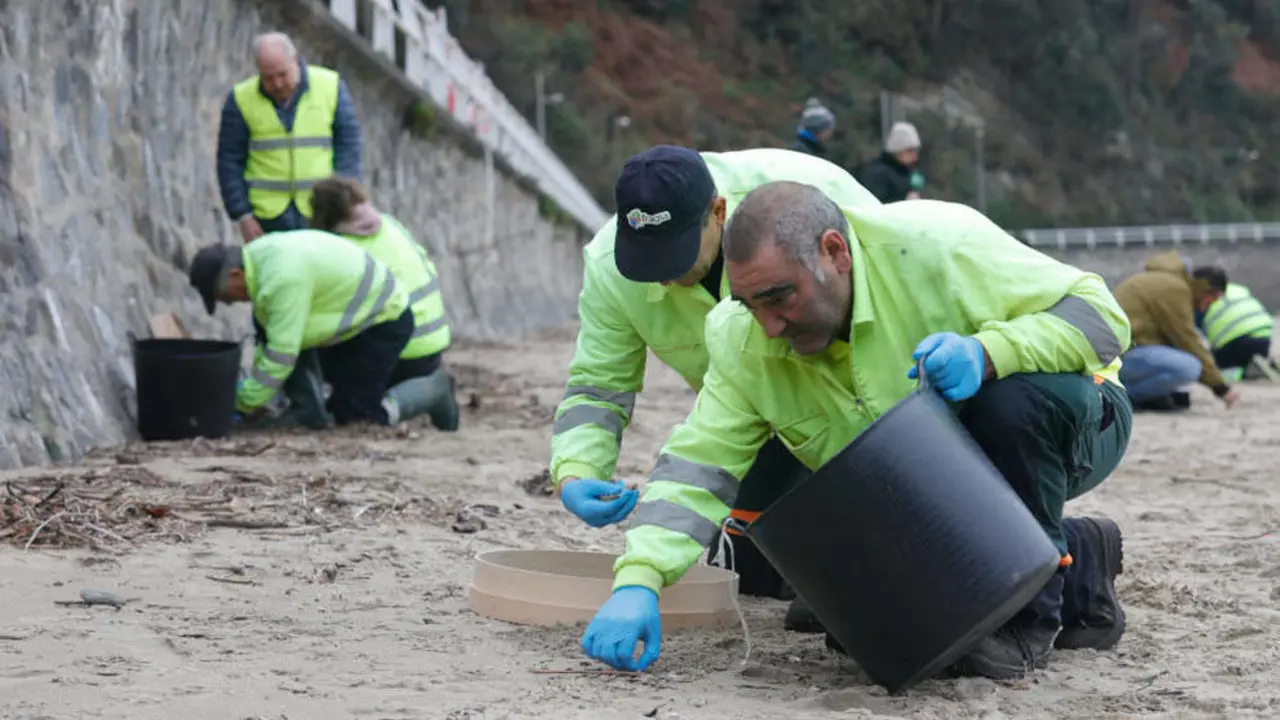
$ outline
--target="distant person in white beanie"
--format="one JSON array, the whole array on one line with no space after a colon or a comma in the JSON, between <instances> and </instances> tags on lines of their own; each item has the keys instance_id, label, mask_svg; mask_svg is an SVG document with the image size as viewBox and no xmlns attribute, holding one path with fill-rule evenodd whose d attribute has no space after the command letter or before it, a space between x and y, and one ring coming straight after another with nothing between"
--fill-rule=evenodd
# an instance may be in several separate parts
<instances>
[{"instance_id":1,"label":"distant person in white beanie","mask_svg":"<svg viewBox=\"0 0 1280 720\"><path fill-rule=\"evenodd\" d=\"M815 97L811 97L806 102L797 130L797 139L790 149L826 159L828 154L827 144L834 133L835 115Z\"/></svg>"},{"instance_id":2,"label":"distant person in white beanie","mask_svg":"<svg viewBox=\"0 0 1280 720\"><path fill-rule=\"evenodd\" d=\"M906 122L896 122L892 127L885 141L883 153L865 165L858 173L858 180L883 203L887 203L919 198L924 185L924 176L916 170L921 143L918 131L913 124Z\"/></svg>"}]
</instances>

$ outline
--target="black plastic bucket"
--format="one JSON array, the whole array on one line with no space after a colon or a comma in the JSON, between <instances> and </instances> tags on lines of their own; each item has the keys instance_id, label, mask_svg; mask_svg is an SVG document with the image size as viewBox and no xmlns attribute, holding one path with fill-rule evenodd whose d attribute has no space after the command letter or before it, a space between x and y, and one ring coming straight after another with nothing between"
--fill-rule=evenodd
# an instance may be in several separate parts
<instances>
[{"instance_id":1,"label":"black plastic bucket","mask_svg":"<svg viewBox=\"0 0 1280 720\"><path fill-rule=\"evenodd\" d=\"M747 535L810 607L828 631L876 683L895 693L904 690L946 668L980 639L1004 624L1044 586L1058 566L1059 554L1045 532L937 394L923 386L887 412L809 478L790 490L747 527Z\"/></svg>"},{"instance_id":2,"label":"black plastic bucket","mask_svg":"<svg viewBox=\"0 0 1280 720\"><path fill-rule=\"evenodd\" d=\"M208 340L155 338L139 339L131 337L133 348L137 406L137 430L145 441L189 439L195 437L218 438L229 434L235 407L235 399L241 360L241 345L232 342Z\"/></svg>"}]
</instances>

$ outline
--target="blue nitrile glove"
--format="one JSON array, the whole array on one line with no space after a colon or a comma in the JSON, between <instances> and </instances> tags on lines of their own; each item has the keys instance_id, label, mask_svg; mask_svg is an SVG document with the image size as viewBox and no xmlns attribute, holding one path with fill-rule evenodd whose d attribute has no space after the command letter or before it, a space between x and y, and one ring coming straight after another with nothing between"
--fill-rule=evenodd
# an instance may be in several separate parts
<instances>
[{"instance_id":1,"label":"blue nitrile glove","mask_svg":"<svg viewBox=\"0 0 1280 720\"><path fill-rule=\"evenodd\" d=\"M648 588L639 586L625 586L617 589L599 610L585 630L580 644L587 656L619 670L635 672L646 670L659 656L661 649L661 624L657 594ZM634 659L638 644L644 642L644 651L639 660Z\"/></svg>"},{"instance_id":2,"label":"blue nitrile glove","mask_svg":"<svg viewBox=\"0 0 1280 720\"><path fill-rule=\"evenodd\" d=\"M965 400L976 394L982 384L985 373L985 350L980 341L951 332L931 334L918 344L911 357L918 362L923 356L923 366L929 383L948 400L954 402ZM917 369L914 363L907 375L912 379L917 379Z\"/></svg>"},{"instance_id":3,"label":"blue nitrile glove","mask_svg":"<svg viewBox=\"0 0 1280 720\"><path fill-rule=\"evenodd\" d=\"M593 527L601 527L622 521L634 509L639 497L639 490L628 488L621 482L583 478L563 481L560 492L564 507ZM605 500L598 499L607 495L617 495L615 499Z\"/></svg>"}]
</instances>

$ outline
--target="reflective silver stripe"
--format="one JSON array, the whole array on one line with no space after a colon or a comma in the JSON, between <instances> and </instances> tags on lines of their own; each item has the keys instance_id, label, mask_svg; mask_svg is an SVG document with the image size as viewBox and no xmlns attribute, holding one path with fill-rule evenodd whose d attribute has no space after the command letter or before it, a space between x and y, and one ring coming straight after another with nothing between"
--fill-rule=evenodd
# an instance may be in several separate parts
<instances>
[{"instance_id":1,"label":"reflective silver stripe","mask_svg":"<svg viewBox=\"0 0 1280 720\"><path fill-rule=\"evenodd\" d=\"M1121 342L1116 334L1107 324L1097 309L1078 296L1067 296L1046 311L1059 318L1083 333L1103 366L1108 365L1119 356L1122 350Z\"/></svg>"},{"instance_id":2,"label":"reflective silver stripe","mask_svg":"<svg viewBox=\"0 0 1280 720\"><path fill-rule=\"evenodd\" d=\"M299 179L292 181L282 180L252 179L247 179L246 182L249 188L253 188L265 190L282 191L286 192L296 190L304 190L313 188L321 179Z\"/></svg>"},{"instance_id":3,"label":"reflective silver stripe","mask_svg":"<svg viewBox=\"0 0 1280 720\"><path fill-rule=\"evenodd\" d=\"M334 140L330 137L287 137L283 138L251 140L249 146L250 151L263 151L296 148L331 148Z\"/></svg>"},{"instance_id":4,"label":"reflective silver stripe","mask_svg":"<svg viewBox=\"0 0 1280 720\"><path fill-rule=\"evenodd\" d=\"M432 278L431 281L415 290L410 296L409 300L410 305L414 305L439 289L439 285L438 278Z\"/></svg>"},{"instance_id":5,"label":"reflective silver stripe","mask_svg":"<svg viewBox=\"0 0 1280 720\"><path fill-rule=\"evenodd\" d=\"M364 320L353 328L355 332L352 334L358 334L364 331L377 322L378 315L382 313L396 288L394 277L388 272L383 289L369 310L368 314ZM345 334L346 330L340 328L339 335Z\"/></svg>"},{"instance_id":6,"label":"reflective silver stripe","mask_svg":"<svg viewBox=\"0 0 1280 720\"><path fill-rule=\"evenodd\" d=\"M366 254L365 261L365 270L355 294L349 302L332 337L320 345L326 347L338 344L349 331L354 330L361 333L376 322L378 316L385 308L388 301L396 289L394 278L387 270L383 289L369 310L367 316L359 325L355 325L355 318L360 309L369 296L378 268L373 258Z\"/></svg>"},{"instance_id":7,"label":"reflective silver stripe","mask_svg":"<svg viewBox=\"0 0 1280 720\"><path fill-rule=\"evenodd\" d=\"M344 333L355 324L355 316L368 297L375 279L377 267L373 258L366 254L364 272L354 295L346 307L338 325L327 345L335 344Z\"/></svg>"},{"instance_id":8,"label":"reflective silver stripe","mask_svg":"<svg viewBox=\"0 0 1280 720\"><path fill-rule=\"evenodd\" d=\"M1217 349L1221 344L1221 339L1227 335L1237 326L1247 321L1256 320L1260 317L1266 317L1254 312L1244 314L1236 318L1224 327L1219 329L1214 335L1208 338L1211 347Z\"/></svg>"},{"instance_id":9,"label":"reflective silver stripe","mask_svg":"<svg viewBox=\"0 0 1280 720\"><path fill-rule=\"evenodd\" d=\"M278 390L284 385L285 381L270 375L261 369L254 367L250 374L250 378L257 381L265 387L272 390Z\"/></svg>"},{"instance_id":10,"label":"reflective silver stripe","mask_svg":"<svg viewBox=\"0 0 1280 720\"><path fill-rule=\"evenodd\" d=\"M612 391L593 386L575 386L567 388L561 403L575 397L585 397L590 399L615 405L621 408L628 417L632 414L636 397L636 392L620 391Z\"/></svg>"},{"instance_id":11,"label":"reflective silver stripe","mask_svg":"<svg viewBox=\"0 0 1280 720\"><path fill-rule=\"evenodd\" d=\"M568 409L557 418L553 425L553 436L584 425L594 424L612 432L620 439L623 431L623 420L614 411L591 405L579 405Z\"/></svg>"},{"instance_id":12,"label":"reflective silver stripe","mask_svg":"<svg viewBox=\"0 0 1280 720\"><path fill-rule=\"evenodd\" d=\"M660 527L687 535L703 546L709 545L720 533L717 525L694 511L667 500L655 500L638 503L632 519L631 528L647 525Z\"/></svg>"},{"instance_id":13,"label":"reflective silver stripe","mask_svg":"<svg viewBox=\"0 0 1280 720\"><path fill-rule=\"evenodd\" d=\"M731 507L735 501L739 491L739 483L733 475L721 468L692 462L664 452L658 459L650 476L650 480L671 482L701 489L709 492L725 505Z\"/></svg>"},{"instance_id":14,"label":"reflective silver stripe","mask_svg":"<svg viewBox=\"0 0 1280 720\"><path fill-rule=\"evenodd\" d=\"M278 364L289 366L293 366L298 360L298 354L282 353L263 346L262 351L264 357Z\"/></svg>"},{"instance_id":15,"label":"reflective silver stripe","mask_svg":"<svg viewBox=\"0 0 1280 720\"><path fill-rule=\"evenodd\" d=\"M445 317L441 317L422 326L415 327L412 337L417 338L429 335L439 330L447 325L447 321Z\"/></svg>"}]
</instances>

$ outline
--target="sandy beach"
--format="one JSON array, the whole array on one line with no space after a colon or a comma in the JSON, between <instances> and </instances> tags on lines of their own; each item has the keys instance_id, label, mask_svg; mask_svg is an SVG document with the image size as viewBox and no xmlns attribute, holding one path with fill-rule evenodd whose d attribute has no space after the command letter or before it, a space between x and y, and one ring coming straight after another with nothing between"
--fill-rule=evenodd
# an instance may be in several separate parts
<instances>
[{"instance_id":1,"label":"sandy beach","mask_svg":"<svg viewBox=\"0 0 1280 720\"><path fill-rule=\"evenodd\" d=\"M466 407L460 433L443 434L416 420L396 429L236 435L230 438L102 449L75 465L0 474L0 718L128 718L132 720L395 718L501 719L532 718L984 718L1280 718L1280 457L1280 387L1248 382L1240 405L1229 412L1201 387L1183 415L1139 415L1127 458L1116 474L1069 511L1114 517L1126 531L1125 573L1118 583L1130 625L1114 652L1056 652L1048 669L1011 684L977 679L928 681L898 698L871 684L853 662L824 649L823 637L782 632L783 601L743 599L754 649L745 669L741 628L667 635L661 660L642 678L546 673L591 668L578 647L581 629L548 630L505 624L472 613L466 595L476 553L501 548L621 549L621 529L592 530L566 512L545 488L551 413L560 398L574 331L570 327L510 345L462 343L449 354ZM671 371L651 360L648 384L625 440L620 477L642 482L668 430L686 414L694 396ZM35 534L16 516L35 507L59 507L64 515ZM128 601L122 608L74 605L85 587L109 592Z\"/></svg>"}]
</instances>

